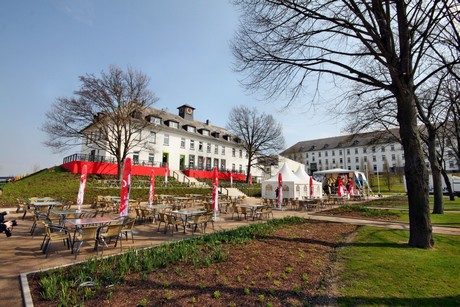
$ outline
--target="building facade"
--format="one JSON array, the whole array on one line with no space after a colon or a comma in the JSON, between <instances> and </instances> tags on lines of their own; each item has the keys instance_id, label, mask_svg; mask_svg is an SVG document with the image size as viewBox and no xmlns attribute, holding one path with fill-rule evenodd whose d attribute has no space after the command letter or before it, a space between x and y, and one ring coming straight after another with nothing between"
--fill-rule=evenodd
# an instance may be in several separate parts
<instances>
[{"instance_id":1,"label":"building facade","mask_svg":"<svg viewBox=\"0 0 460 307\"><path fill-rule=\"evenodd\" d=\"M374 173L403 171L405 160L403 147L398 141L397 137L398 133L397 128L389 131L381 131L334 137L305 141L299 142L282 152L281 155L306 165L306 171L310 174L316 171L338 168ZM447 172L454 172L459 171L459 166L453 156L453 152L448 150L445 159ZM429 166L427 158L426 160L427 166Z\"/></svg>"},{"instance_id":2,"label":"building facade","mask_svg":"<svg viewBox=\"0 0 460 307\"><path fill-rule=\"evenodd\" d=\"M178 115L162 110L150 108L144 112L141 120L149 121L149 125L136 136L140 143L132 149L128 156L131 157L134 165L140 165L161 167L167 164L171 170L212 170L215 166L222 172L230 170L235 173L245 173L248 161L247 156L240 139L223 128L212 125L209 120L202 122L194 120L195 108L189 105L183 105L178 108ZM82 145L81 153L88 156L100 157L105 160L110 160L110 154L86 140Z\"/></svg>"}]
</instances>

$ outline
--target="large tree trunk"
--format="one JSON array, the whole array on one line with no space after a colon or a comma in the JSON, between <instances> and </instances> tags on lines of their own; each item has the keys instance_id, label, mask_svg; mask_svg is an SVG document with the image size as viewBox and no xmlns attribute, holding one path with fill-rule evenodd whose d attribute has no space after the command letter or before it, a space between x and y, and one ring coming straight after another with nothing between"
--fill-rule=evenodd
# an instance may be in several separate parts
<instances>
[{"instance_id":1,"label":"large tree trunk","mask_svg":"<svg viewBox=\"0 0 460 307\"><path fill-rule=\"evenodd\" d=\"M436 145L435 143L436 139L436 131L432 129L428 128L428 156L430 163L432 175L433 189L434 201L433 214L443 214L443 196L441 174L441 168L438 162L437 156Z\"/></svg>"},{"instance_id":2,"label":"large tree trunk","mask_svg":"<svg viewBox=\"0 0 460 307\"><path fill-rule=\"evenodd\" d=\"M407 184L409 208L410 231L409 244L411 246L422 248L431 248L434 244L432 233L432 228L430 218L428 183L428 172L425 164L417 122L417 116L415 106L415 98L409 89L397 96L398 112L397 116L400 127L400 134L405 156L405 172L407 180Z\"/></svg>"}]
</instances>

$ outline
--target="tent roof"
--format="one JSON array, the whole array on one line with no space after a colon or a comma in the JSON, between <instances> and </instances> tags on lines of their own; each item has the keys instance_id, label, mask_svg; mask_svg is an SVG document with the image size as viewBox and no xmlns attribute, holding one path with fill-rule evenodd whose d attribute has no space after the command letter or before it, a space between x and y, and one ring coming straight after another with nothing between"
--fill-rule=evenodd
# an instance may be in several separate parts
<instances>
[{"instance_id":1,"label":"tent roof","mask_svg":"<svg viewBox=\"0 0 460 307\"><path fill-rule=\"evenodd\" d=\"M309 184L310 177L306 172L302 166L299 166L299 167L295 173L294 174L300 179L302 183L305 183Z\"/></svg>"},{"instance_id":2,"label":"tent roof","mask_svg":"<svg viewBox=\"0 0 460 307\"><path fill-rule=\"evenodd\" d=\"M303 183L303 180L298 177L294 174L286 162L281 168L277 173L276 175L264 181L274 182L278 182L278 174L281 173L282 175L282 181L285 182Z\"/></svg>"}]
</instances>

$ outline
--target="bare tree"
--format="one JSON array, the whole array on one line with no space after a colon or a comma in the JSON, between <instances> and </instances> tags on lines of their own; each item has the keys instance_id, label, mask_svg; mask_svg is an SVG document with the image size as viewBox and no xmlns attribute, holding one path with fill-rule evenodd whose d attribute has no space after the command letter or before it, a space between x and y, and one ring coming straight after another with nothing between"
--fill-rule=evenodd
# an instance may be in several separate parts
<instances>
[{"instance_id":1,"label":"bare tree","mask_svg":"<svg viewBox=\"0 0 460 307\"><path fill-rule=\"evenodd\" d=\"M263 113L261 115L255 108L251 109L245 106L236 106L230 111L229 118L226 126L228 130L242 140L241 146L244 148L248 156L247 175L247 182L248 182L252 167L258 165L258 160L272 160L272 156L281 151L284 147L284 138L282 134L282 127L271 115Z\"/></svg>"},{"instance_id":2,"label":"bare tree","mask_svg":"<svg viewBox=\"0 0 460 307\"><path fill-rule=\"evenodd\" d=\"M78 77L81 83L80 89L74 92L74 97L62 97L57 99L50 110L46 114L47 119L41 129L48 134L48 138L45 144L56 152L66 150L79 144L84 140L94 149L100 149L109 153L114 156L118 164L118 176L121 176L123 163L129 152L142 141L141 134L142 130L150 124L142 118L143 111L157 101L156 96L148 89L150 78L141 72L128 68L126 72L115 66L110 66L108 73L102 71L100 78L90 74Z\"/></svg>"},{"instance_id":3,"label":"bare tree","mask_svg":"<svg viewBox=\"0 0 460 307\"><path fill-rule=\"evenodd\" d=\"M307 1L283 0L233 0L243 11L240 29L232 45L238 71L247 73L247 77L243 82L250 90L262 89L271 97L289 93L294 100L312 78L317 82L324 76L345 81L342 85L360 84L365 87L365 93L386 92L387 96L395 98L394 109L405 154L405 172L407 179L410 227L409 246L428 248L434 245L429 210L428 185L428 172L425 164L417 122L417 86L441 71L458 64L458 56L447 49L445 40L456 33L455 22L451 22L457 12L456 1L398 1L344 0L338 1L316 0Z\"/></svg>"}]
</instances>

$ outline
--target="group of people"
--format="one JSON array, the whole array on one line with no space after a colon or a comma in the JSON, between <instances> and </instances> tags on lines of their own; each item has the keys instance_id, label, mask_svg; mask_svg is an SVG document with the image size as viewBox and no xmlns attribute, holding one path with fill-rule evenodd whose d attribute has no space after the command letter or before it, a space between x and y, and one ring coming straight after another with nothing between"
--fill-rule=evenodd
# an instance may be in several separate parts
<instances>
[{"instance_id":1,"label":"group of people","mask_svg":"<svg viewBox=\"0 0 460 307\"><path fill-rule=\"evenodd\" d=\"M346 190L349 195L353 195L355 192L355 185L352 179L353 178L350 178L346 175L340 175L335 178L331 176L329 177L324 178L323 183L323 189L324 193L328 195L333 194L343 194ZM340 189L344 189L341 192Z\"/></svg>"}]
</instances>

